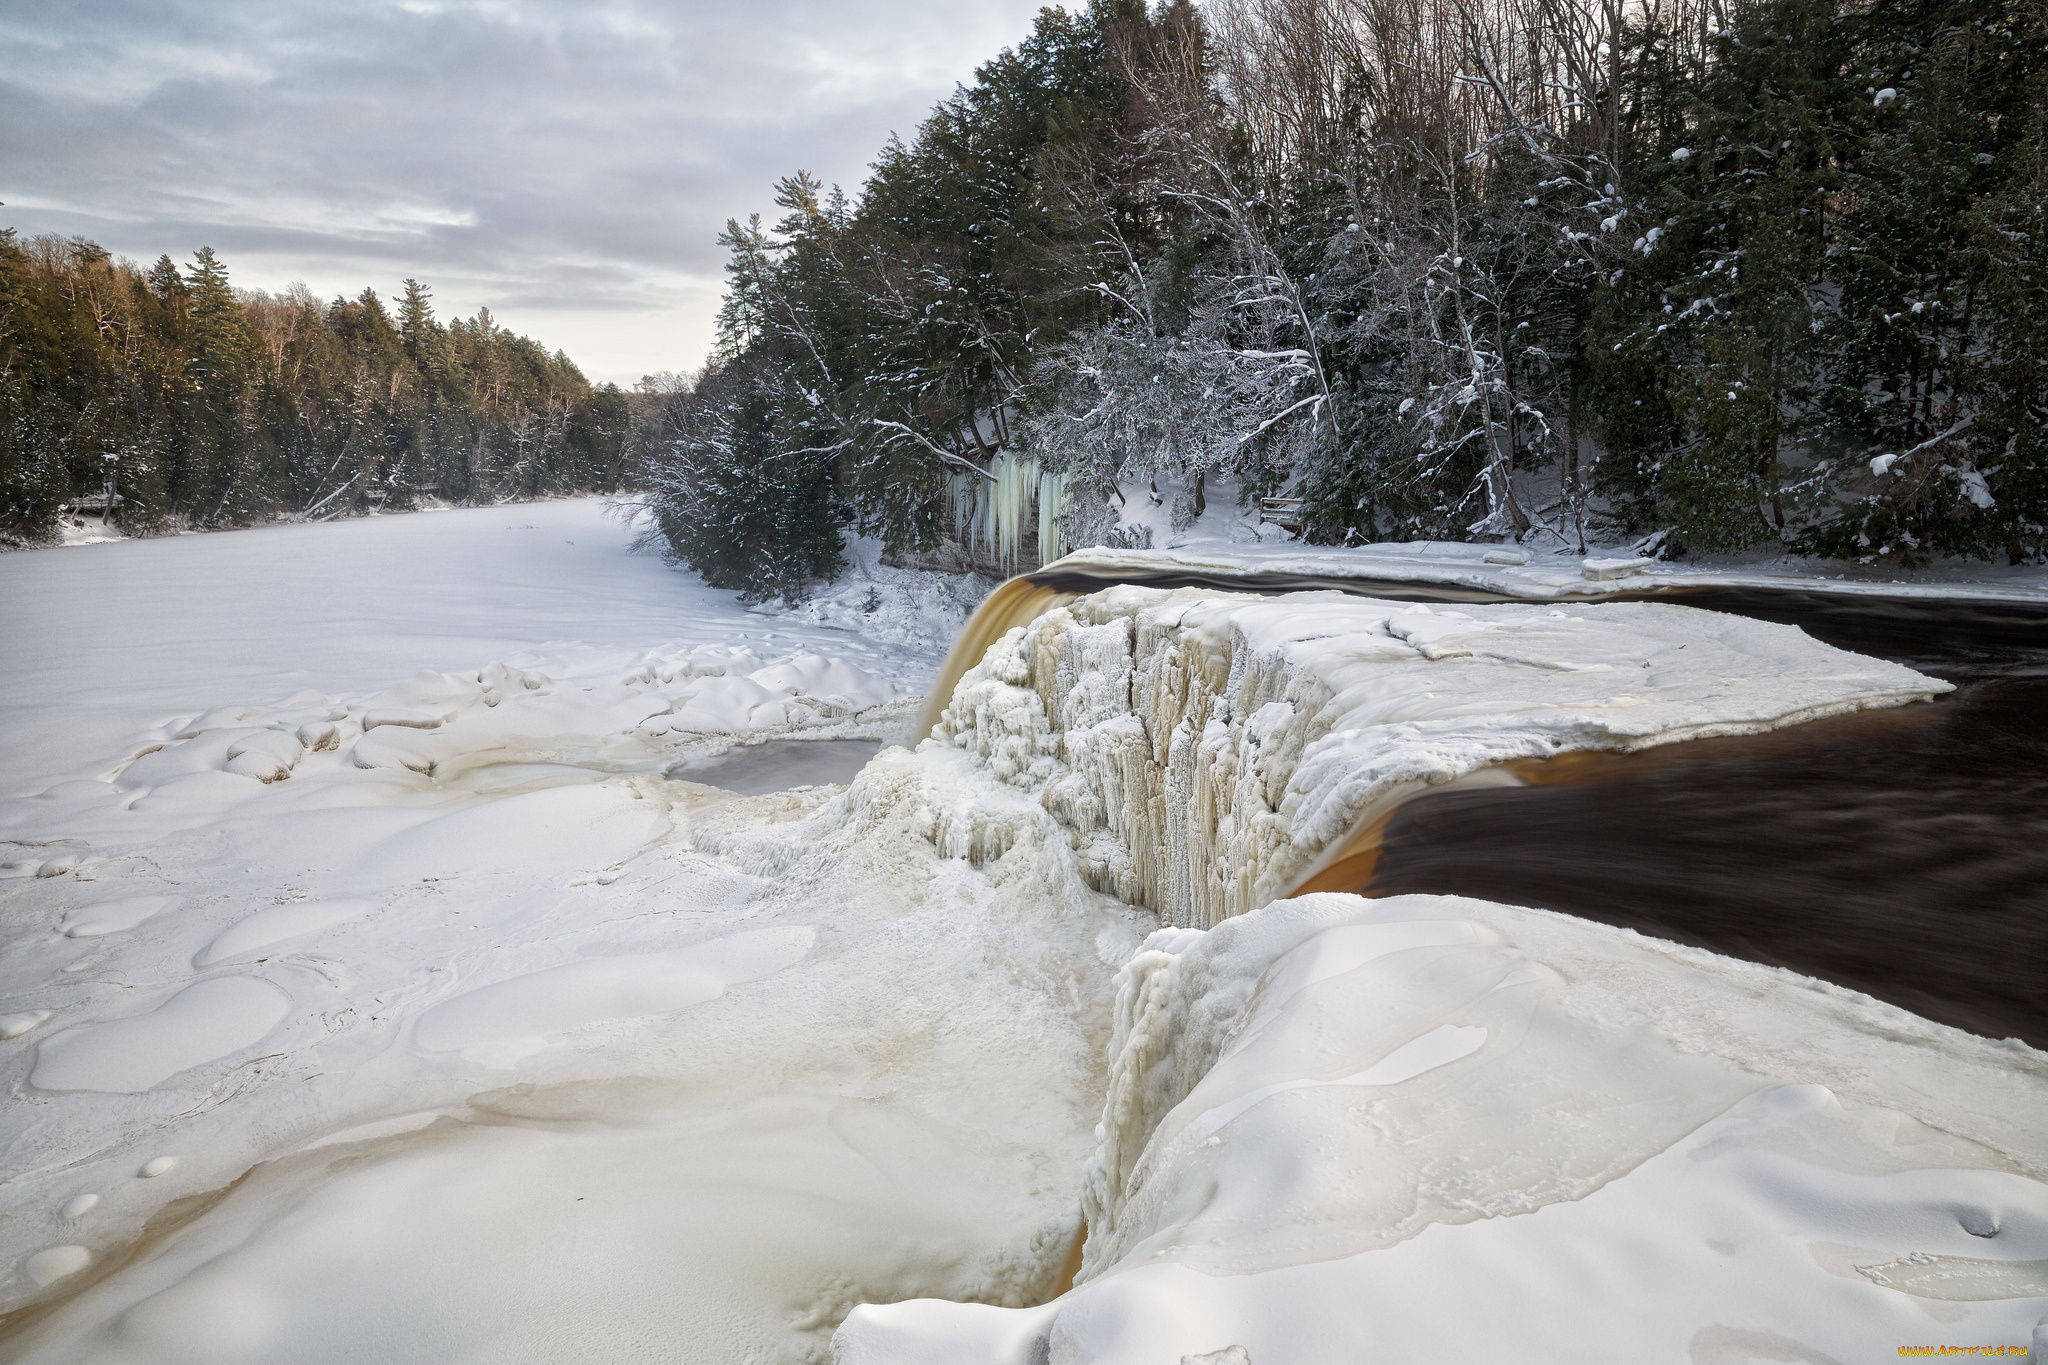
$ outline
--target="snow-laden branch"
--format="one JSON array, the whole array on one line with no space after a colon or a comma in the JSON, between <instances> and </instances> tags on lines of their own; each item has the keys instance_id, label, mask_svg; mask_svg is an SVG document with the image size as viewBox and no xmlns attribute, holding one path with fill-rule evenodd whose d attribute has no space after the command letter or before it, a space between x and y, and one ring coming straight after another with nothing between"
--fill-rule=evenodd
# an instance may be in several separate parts
<instances>
[{"instance_id":1,"label":"snow-laden branch","mask_svg":"<svg viewBox=\"0 0 2048 1365\"><path fill-rule=\"evenodd\" d=\"M877 418L870 418L869 426L898 433L895 437L884 438L893 441L908 438L920 445L943 461L978 475L992 482L996 481L995 475L958 454L944 449L903 423Z\"/></svg>"}]
</instances>

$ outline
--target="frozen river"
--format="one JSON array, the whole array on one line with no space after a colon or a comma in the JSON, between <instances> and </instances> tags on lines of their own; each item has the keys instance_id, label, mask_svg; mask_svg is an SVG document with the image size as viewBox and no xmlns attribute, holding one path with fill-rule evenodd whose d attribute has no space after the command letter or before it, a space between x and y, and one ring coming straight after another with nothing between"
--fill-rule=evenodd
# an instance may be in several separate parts
<instances>
[{"instance_id":1,"label":"frozen river","mask_svg":"<svg viewBox=\"0 0 2048 1365\"><path fill-rule=\"evenodd\" d=\"M779 837L832 798L835 783L907 728L964 606L949 586L868 565L844 610L759 611L630 546L628 531L586 499L0 555L0 705L8 739L0 754L0 1071L11 1095L0 1123L0 1314L0 1353L10 1360L151 1362L812 1360L852 1302L929 1294L1031 1300L1073 1236L1072 1184L1096 1117L1112 955L1134 947L1143 919L1099 897L1035 915L909 828Z\"/></svg>"},{"instance_id":2,"label":"frozen river","mask_svg":"<svg viewBox=\"0 0 2048 1365\"><path fill-rule=\"evenodd\" d=\"M728 642L769 639L850 658L918 687L950 640L936 637L925 649L883 646L838 630L748 614L735 593L708 588L692 573L663 564L658 555L627 553L633 534L592 498L128 541L0 555L0 725L0 795L39 790L60 778L92 776L136 736L173 713L202 711L225 701L281 698L304 688L332 692L375 689L422 669L474 668L488 660L546 656L564 646L637 650L668 641Z\"/></svg>"}]
</instances>

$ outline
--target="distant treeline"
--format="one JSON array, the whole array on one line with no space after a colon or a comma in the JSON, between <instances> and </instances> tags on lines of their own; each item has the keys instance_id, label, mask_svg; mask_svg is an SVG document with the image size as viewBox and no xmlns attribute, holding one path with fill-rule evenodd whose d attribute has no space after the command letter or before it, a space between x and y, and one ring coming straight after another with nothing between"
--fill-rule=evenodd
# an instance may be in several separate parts
<instances>
[{"instance_id":1,"label":"distant treeline","mask_svg":"<svg viewBox=\"0 0 2048 1365\"><path fill-rule=\"evenodd\" d=\"M1247 496L1296 495L1315 542L1485 537L1578 547L1587 535L1642 537L1668 554L1764 545L1891 564L1942 554L2039 560L2048 544L2048 7L2039 0L1210 0L1095 0L1083 11L1044 10L1028 39L983 67L849 197L798 174L779 185L780 222L730 224L731 279L719 349L706 372L667 396L651 471L655 507L675 552L723 583L788 593L838 564L838 530L851 523L909 549L945 541L1085 543L1111 534L1118 488L1172 475L1190 518L1210 474L1234 475Z\"/></svg>"},{"instance_id":2,"label":"distant treeline","mask_svg":"<svg viewBox=\"0 0 2048 1365\"><path fill-rule=\"evenodd\" d=\"M32 544L51 537L62 505L112 488L119 497L113 516L130 533L235 525L287 513L324 517L375 506L405 507L425 498L471 503L617 488L631 424L631 397L614 386L592 386L566 356L498 327L487 311L445 325L434 318L427 288L407 279L394 316L372 290L323 304L301 285L277 295L234 288L214 251L203 248L182 272L167 255L145 270L83 240L0 232L0 540Z\"/></svg>"}]
</instances>

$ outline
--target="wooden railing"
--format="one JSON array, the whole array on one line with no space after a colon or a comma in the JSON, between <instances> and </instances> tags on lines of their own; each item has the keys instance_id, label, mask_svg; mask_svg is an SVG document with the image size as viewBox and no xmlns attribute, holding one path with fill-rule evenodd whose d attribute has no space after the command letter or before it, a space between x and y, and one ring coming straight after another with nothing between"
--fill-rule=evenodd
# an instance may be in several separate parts
<instances>
[{"instance_id":1,"label":"wooden railing","mask_svg":"<svg viewBox=\"0 0 2048 1365\"><path fill-rule=\"evenodd\" d=\"M1299 534L1304 525L1303 510L1304 500L1298 497L1267 497L1261 499L1259 518L1260 524L1273 524Z\"/></svg>"}]
</instances>

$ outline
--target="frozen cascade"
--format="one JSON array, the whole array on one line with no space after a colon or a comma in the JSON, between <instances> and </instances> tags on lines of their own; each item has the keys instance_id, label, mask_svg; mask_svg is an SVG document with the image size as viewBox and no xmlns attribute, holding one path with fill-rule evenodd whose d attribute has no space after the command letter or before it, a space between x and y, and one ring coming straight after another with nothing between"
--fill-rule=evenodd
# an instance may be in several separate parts
<instances>
[{"instance_id":1,"label":"frozen cascade","mask_svg":"<svg viewBox=\"0 0 2048 1365\"><path fill-rule=\"evenodd\" d=\"M1208 927L1289 893L1403 799L1428 787L1572 750L1624 751L1709 736L1755 733L1832 714L1927 699L1949 685L1897 665L1832 649L1787 626L1654 603L1490 605L1456 610L1317 592L1276 599L1211 590L1119 586L1077 598L1010 584L983 608L998 626L1040 612L984 646L990 633L971 621L962 649L985 649L935 719L934 738L971 754L1001 782L1032 794L1067 836L1085 883L1183 926ZM1008 847L1015 834L961 827L956 814L945 839L978 860Z\"/></svg>"}]
</instances>

